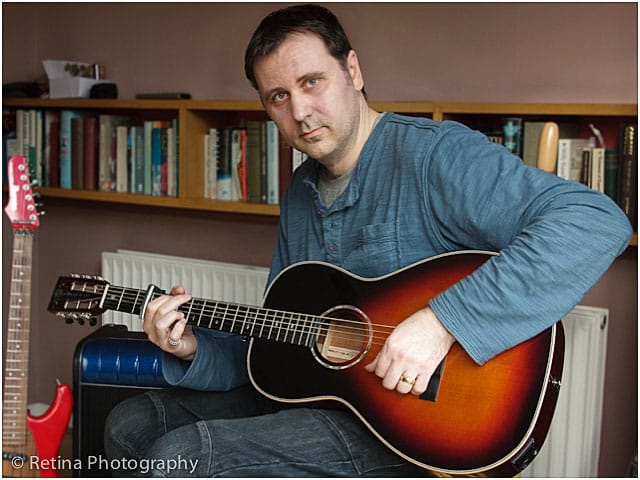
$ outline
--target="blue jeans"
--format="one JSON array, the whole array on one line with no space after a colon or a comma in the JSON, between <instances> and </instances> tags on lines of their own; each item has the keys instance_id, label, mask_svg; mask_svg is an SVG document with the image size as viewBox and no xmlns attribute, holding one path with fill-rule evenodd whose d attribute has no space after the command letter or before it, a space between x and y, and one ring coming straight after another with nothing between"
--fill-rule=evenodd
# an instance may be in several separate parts
<instances>
[{"instance_id":1,"label":"blue jeans","mask_svg":"<svg viewBox=\"0 0 640 480\"><path fill-rule=\"evenodd\" d=\"M154 391L126 400L115 407L108 417L105 428L105 451L115 466L123 467L113 473L119 476L275 477L332 476L391 476L395 477L426 476L428 472L402 459L385 446L349 411L312 408L287 408L262 396L249 385L227 392L200 392L176 388ZM116 462L120 459L130 459L126 462Z\"/></svg>"}]
</instances>

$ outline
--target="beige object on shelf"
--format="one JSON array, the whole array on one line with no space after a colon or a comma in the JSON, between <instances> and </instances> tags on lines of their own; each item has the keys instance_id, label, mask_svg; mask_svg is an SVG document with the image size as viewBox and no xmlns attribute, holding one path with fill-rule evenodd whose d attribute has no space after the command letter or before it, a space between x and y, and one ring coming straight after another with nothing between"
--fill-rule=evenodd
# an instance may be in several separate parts
<instances>
[{"instance_id":1,"label":"beige object on shelf","mask_svg":"<svg viewBox=\"0 0 640 480\"><path fill-rule=\"evenodd\" d=\"M556 173L556 168L558 151L559 135L559 128L556 122L546 122L543 126L541 133L539 144L536 167L542 170L551 173Z\"/></svg>"}]
</instances>

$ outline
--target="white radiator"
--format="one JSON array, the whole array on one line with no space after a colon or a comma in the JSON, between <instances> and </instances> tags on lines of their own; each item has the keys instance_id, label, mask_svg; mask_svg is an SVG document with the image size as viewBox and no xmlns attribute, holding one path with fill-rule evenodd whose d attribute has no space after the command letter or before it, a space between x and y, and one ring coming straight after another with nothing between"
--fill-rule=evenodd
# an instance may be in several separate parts
<instances>
[{"instance_id":1,"label":"white radiator","mask_svg":"<svg viewBox=\"0 0 640 480\"><path fill-rule=\"evenodd\" d=\"M565 334L565 358L562 384L555 413L547 439L540 453L528 468L522 473L522 477L597 477L600 445L608 321L608 309L578 306L563 319Z\"/></svg>"},{"instance_id":2,"label":"white radiator","mask_svg":"<svg viewBox=\"0 0 640 480\"><path fill-rule=\"evenodd\" d=\"M599 457L603 388L604 380L608 311L601 308L578 306L563 320L566 341L564 371L558 403L550 431L542 450L531 465L523 472L522 477L596 477ZM105 279L116 285L144 289L152 282L165 290L181 284L193 295L202 298L260 306L269 273L267 268L120 250L116 253L102 252L102 274ZM140 318L123 313L109 312L103 316L103 323L126 324L130 330L141 330Z\"/></svg>"},{"instance_id":3,"label":"white radiator","mask_svg":"<svg viewBox=\"0 0 640 480\"><path fill-rule=\"evenodd\" d=\"M262 300L268 277L268 269L263 267L249 266L229 263L209 261L124 250L119 250L115 253L109 252L102 252L102 275L106 280L115 285L140 289L146 289L150 283L168 291L174 286L181 285L194 297L258 306L262 304ZM140 318L129 314L109 311L102 316L102 324L112 323L127 325L128 329L134 331L142 331Z\"/></svg>"}]
</instances>

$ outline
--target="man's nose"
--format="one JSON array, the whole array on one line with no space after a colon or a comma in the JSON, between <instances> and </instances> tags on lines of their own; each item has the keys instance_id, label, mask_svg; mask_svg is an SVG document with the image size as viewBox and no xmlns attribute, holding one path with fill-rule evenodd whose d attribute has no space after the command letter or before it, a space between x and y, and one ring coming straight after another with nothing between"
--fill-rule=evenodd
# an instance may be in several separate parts
<instances>
[{"instance_id":1,"label":"man's nose","mask_svg":"<svg viewBox=\"0 0 640 480\"><path fill-rule=\"evenodd\" d=\"M311 115L311 103L305 95L297 93L298 94L291 94L290 102L291 106L291 111L294 118L297 122L302 122Z\"/></svg>"}]
</instances>

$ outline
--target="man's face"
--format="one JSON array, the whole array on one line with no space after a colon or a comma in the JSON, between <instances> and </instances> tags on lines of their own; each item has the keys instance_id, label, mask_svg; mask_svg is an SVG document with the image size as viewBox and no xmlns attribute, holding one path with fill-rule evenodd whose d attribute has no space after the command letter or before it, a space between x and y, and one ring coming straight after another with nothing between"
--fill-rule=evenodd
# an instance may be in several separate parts
<instances>
[{"instance_id":1,"label":"man's face","mask_svg":"<svg viewBox=\"0 0 640 480\"><path fill-rule=\"evenodd\" d=\"M290 34L275 51L255 62L254 69L261 99L269 116L277 125L281 134L290 145L316 159L328 167L341 161L353 149L361 112L362 88L360 72L354 51L349 54L346 69L329 53L321 39L313 34Z\"/></svg>"}]
</instances>

